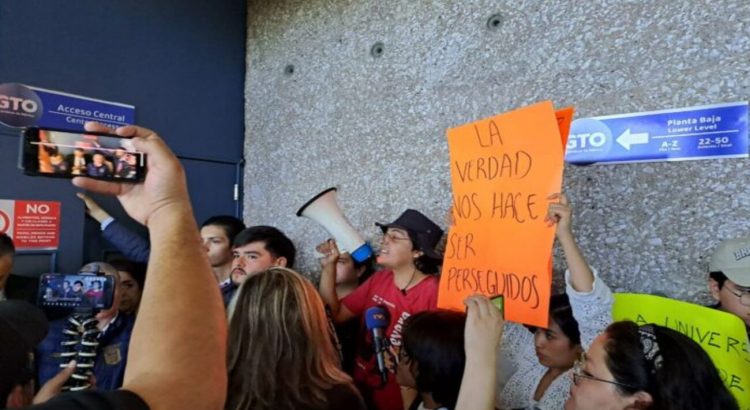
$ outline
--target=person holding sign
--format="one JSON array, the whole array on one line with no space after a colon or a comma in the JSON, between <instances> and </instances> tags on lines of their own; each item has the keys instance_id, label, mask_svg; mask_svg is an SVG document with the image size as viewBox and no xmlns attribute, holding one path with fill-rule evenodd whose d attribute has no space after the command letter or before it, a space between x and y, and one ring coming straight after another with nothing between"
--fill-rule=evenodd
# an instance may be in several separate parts
<instances>
[{"instance_id":1,"label":"person holding sign","mask_svg":"<svg viewBox=\"0 0 750 410\"><path fill-rule=\"evenodd\" d=\"M325 256L321 262L323 266L319 288L323 300L331 308L331 315L335 323L341 323L360 317L370 308L380 306L389 315L387 328L383 329L384 337L391 346L398 349L401 345L403 323L408 317L421 311L435 309L437 305L438 279L435 275L442 258L434 249L443 235L443 230L431 220L416 210L408 209L391 224L377 224L383 232L377 263L383 267L350 294L340 301L336 290L336 262L340 254L335 242L331 239L317 248ZM370 335L362 325L355 362L354 378L370 409L388 410L404 408L404 401L411 403L416 395L414 390L405 390L403 400L401 389L392 374L386 374L387 381L383 383Z\"/></svg>"},{"instance_id":2,"label":"person holding sign","mask_svg":"<svg viewBox=\"0 0 750 410\"><path fill-rule=\"evenodd\" d=\"M561 409L568 397L572 382L571 372L577 358L610 323L613 297L609 289L589 266L577 245L571 229L572 208L564 194L553 194L547 199L554 202L549 203L546 221L550 224L556 224L556 237L564 252L568 268L565 277L567 294L553 295L550 305L550 320L547 328L526 328L517 324L506 324L500 350L502 360L499 364L496 406L502 409Z\"/></svg>"},{"instance_id":3,"label":"person holding sign","mask_svg":"<svg viewBox=\"0 0 750 410\"><path fill-rule=\"evenodd\" d=\"M565 405L565 410L624 409L695 410L735 410L739 408L736 401L722 381L716 368L705 351L689 337L669 328L653 324L639 326L633 322L624 321L611 324L603 334L598 337L576 364L574 372L574 384L569 399Z\"/></svg>"}]
</instances>

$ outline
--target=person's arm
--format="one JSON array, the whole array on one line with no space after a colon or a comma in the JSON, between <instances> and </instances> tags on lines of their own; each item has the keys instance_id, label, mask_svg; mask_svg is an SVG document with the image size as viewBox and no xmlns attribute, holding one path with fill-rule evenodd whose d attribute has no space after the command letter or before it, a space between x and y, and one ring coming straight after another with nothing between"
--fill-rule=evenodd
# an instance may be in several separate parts
<instances>
[{"instance_id":1,"label":"person's arm","mask_svg":"<svg viewBox=\"0 0 750 410\"><path fill-rule=\"evenodd\" d=\"M418 391L414 388L404 386L400 386L400 393L401 393L403 409L408 410L412 405L419 395Z\"/></svg>"},{"instance_id":2,"label":"person's arm","mask_svg":"<svg viewBox=\"0 0 750 410\"><path fill-rule=\"evenodd\" d=\"M557 221L557 237L565 254L568 267L565 278L566 284L566 289L574 316L579 325L581 344L586 349L596 337L605 330L612 321L611 311L614 300L610 290L589 265L585 259L575 240L571 230L571 218L572 210L565 195L555 194L549 199L559 199L559 203L550 204L548 218L552 221Z\"/></svg>"},{"instance_id":3,"label":"person's arm","mask_svg":"<svg viewBox=\"0 0 750 410\"><path fill-rule=\"evenodd\" d=\"M550 226L557 223L556 232L556 236L564 253L570 274L570 283L573 289L579 292L589 292L593 289L594 279L594 275L590 267L577 244L571 228L572 210L567 198L564 194L553 194L548 197L549 200L559 200L559 202L553 202L549 204L548 213L546 219Z\"/></svg>"},{"instance_id":4,"label":"person's arm","mask_svg":"<svg viewBox=\"0 0 750 410\"><path fill-rule=\"evenodd\" d=\"M493 410L495 401L496 355L497 346L502 336L504 321L500 312L489 299L483 296L470 296L465 302L467 309L467 317L465 331L465 342L466 362L457 402L455 410Z\"/></svg>"},{"instance_id":5,"label":"person's arm","mask_svg":"<svg viewBox=\"0 0 750 410\"><path fill-rule=\"evenodd\" d=\"M117 135L134 137L134 147L147 155L148 172L145 180L142 184L115 183L79 177L73 180L74 185L91 191L116 195L129 215L149 228L152 247L140 309L131 338L123 389L137 393L151 408L222 408L227 390L226 351L227 326L222 301L198 233L187 191L184 171L176 157L154 132L140 127L129 126L116 129ZM106 127L93 123L86 123L87 131L107 131Z\"/></svg>"},{"instance_id":6,"label":"person's arm","mask_svg":"<svg viewBox=\"0 0 750 410\"><path fill-rule=\"evenodd\" d=\"M117 248L128 259L134 262L148 263L150 255L150 244L145 238L127 228L116 219L109 223L102 233L103 237Z\"/></svg>"},{"instance_id":7,"label":"person's arm","mask_svg":"<svg viewBox=\"0 0 750 410\"><path fill-rule=\"evenodd\" d=\"M336 266L340 253L335 241L336 240L330 239L316 247L317 251L323 255L320 261L322 269L319 287L319 292L324 303L330 308L332 318L335 323L343 323L355 317L355 314L340 302L336 289Z\"/></svg>"},{"instance_id":8,"label":"person's arm","mask_svg":"<svg viewBox=\"0 0 750 410\"><path fill-rule=\"evenodd\" d=\"M135 262L147 263L149 258L150 250L149 242L139 235L127 228L115 219L90 197L83 193L76 193L77 197L83 201L86 208L87 214L97 221L102 228L102 236L119 250L128 259Z\"/></svg>"}]
</instances>

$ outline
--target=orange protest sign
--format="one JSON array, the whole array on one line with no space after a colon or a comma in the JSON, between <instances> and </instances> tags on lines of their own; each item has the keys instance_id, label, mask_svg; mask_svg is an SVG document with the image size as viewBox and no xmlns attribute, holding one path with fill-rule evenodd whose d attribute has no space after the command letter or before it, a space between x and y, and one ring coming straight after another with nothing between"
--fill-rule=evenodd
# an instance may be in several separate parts
<instances>
[{"instance_id":1,"label":"orange protest sign","mask_svg":"<svg viewBox=\"0 0 750 410\"><path fill-rule=\"evenodd\" d=\"M462 311L464 298L475 293L504 296L506 320L546 327L548 323L548 309L551 286L551 266L550 261L555 227L548 227L544 220L547 210L547 195L560 191L562 181L563 149L557 118L551 102L547 101L448 130L455 224L449 229L437 306Z\"/></svg>"},{"instance_id":2,"label":"orange protest sign","mask_svg":"<svg viewBox=\"0 0 750 410\"><path fill-rule=\"evenodd\" d=\"M566 107L556 111L556 119L558 123L558 127L563 147L566 147L570 129L572 123L574 112L574 107ZM563 150L564 155L565 150Z\"/></svg>"}]
</instances>

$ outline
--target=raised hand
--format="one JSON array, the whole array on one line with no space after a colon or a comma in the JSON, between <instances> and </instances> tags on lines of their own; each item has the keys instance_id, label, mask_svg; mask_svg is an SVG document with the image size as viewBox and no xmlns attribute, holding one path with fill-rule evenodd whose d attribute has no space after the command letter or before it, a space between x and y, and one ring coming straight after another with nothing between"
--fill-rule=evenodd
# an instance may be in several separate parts
<instances>
[{"instance_id":1,"label":"raised hand","mask_svg":"<svg viewBox=\"0 0 750 410\"><path fill-rule=\"evenodd\" d=\"M324 256L318 260L323 268L334 266L334 267L339 258L340 252L334 239L329 239L316 246L316 251Z\"/></svg>"},{"instance_id":2,"label":"raised hand","mask_svg":"<svg viewBox=\"0 0 750 410\"><path fill-rule=\"evenodd\" d=\"M572 208L565 194L559 193L554 193L546 198L550 201L558 201L556 202L550 202L548 206L548 211L545 220L549 226L556 224L556 234L558 237L562 234L571 233Z\"/></svg>"}]
</instances>

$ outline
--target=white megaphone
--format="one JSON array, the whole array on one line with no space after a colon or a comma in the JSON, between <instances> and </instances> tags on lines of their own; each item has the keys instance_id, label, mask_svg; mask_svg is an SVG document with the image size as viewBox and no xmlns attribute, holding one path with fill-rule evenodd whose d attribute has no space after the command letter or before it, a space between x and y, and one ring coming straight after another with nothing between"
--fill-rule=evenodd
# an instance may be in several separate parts
<instances>
[{"instance_id":1,"label":"white megaphone","mask_svg":"<svg viewBox=\"0 0 750 410\"><path fill-rule=\"evenodd\" d=\"M304 216L317 222L323 226L326 230L336 241L341 251L349 252L353 260L361 263L372 257L373 251L371 247L353 227L343 214L338 205L336 199L336 187L325 189L300 207L296 214L298 217Z\"/></svg>"}]
</instances>

